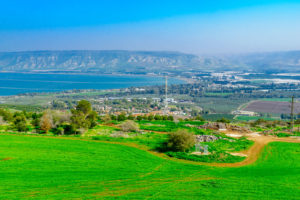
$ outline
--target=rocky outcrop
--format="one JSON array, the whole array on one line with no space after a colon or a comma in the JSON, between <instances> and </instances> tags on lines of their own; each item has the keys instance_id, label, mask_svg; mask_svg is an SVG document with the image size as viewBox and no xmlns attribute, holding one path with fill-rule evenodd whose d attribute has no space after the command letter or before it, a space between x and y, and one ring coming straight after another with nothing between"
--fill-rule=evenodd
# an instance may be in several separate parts
<instances>
[{"instance_id":1,"label":"rocky outcrop","mask_svg":"<svg viewBox=\"0 0 300 200\"><path fill-rule=\"evenodd\" d=\"M196 135L196 142L212 142L220 139L221 138L213 135Z\"/></svg>"},{"instance_id":2,"label":"rocky outcrop","mask_svg":"<svg viewBox=\"0 0 300 200\"><path fill-rule=\"evenodd\" d=\"M227 130L235 132L240 132L249 133L252 131L249 128L245 127L223 123L217 122L210 122L198 127L199 129L203 129L220 130Z\"/></svg>"}]
</instances>

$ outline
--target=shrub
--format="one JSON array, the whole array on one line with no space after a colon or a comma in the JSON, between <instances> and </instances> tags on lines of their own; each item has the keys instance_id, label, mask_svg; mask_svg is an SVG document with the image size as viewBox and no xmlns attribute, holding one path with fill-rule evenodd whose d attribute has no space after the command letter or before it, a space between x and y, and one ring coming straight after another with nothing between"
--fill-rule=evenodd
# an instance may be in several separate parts
<instances>
[{"instance_id":1,"label":"shrub","mask_svg":"<svg viewBox=\"0 0 300 200\"><path fill-rule=\"evenodd\" d=\"M226 118L222 117L222 118L216 121L217 122L226 123L230 123L230 120Z\"/></svg>"},{"instance_id":2,"label":"shrub","mask_svg":"<svg viewBox=\"0 0 300 200\"><path fill-rule=\"evenodd\" d=\"M25 132L28 131L28 128L26 124L27 123L26 120L25 116L23 114L19 114L21 115L16 116L14 121L13 123L14 125L17 130L17 131L21 132Z\"/></svg>"},{"instance_id":3,"label":"shrub","mask_svg":"<svg viewBox=\"0 0 300 200\"><path fill-rule=\"evenodd\" d=\"M54 134L59 135L63 135L64 133L64 128L63 127L59 127L55 129Z\"/></svg>"},{"instance_id":4,"label":"shrub","mask_svg":"<svg viewBox=\"0 0 300 200\"><path fill-rule=\"evenodd\" d=\"M123 113L117 116L117 121L125 121L126 119L126 115Z\"/></svg>"},{"instance_id":5,"label":"shrub","mask_svg":"<svg viewBox=\"0 0 300 200\"><path fill-rule=\"evenodd\" d=\"M75 134L76 133L76 129L71 125L66 125L62 128L64 128L64 134L67 135Z\"/></svg>"},{"instance_id":6,"label":"shrub","mask_svg":"<svg viewBox=\"0 0 300 200\"><path fill-rule=\"evenodd\" d=\"M124 122L120 125L121 130L125 132L138 132L139 130L139 125L133 121L129 120L128 120Z\"/></svg>"},{"instance_id":7,"label":"shrub","mask_svg":"<svg viewBox=\"0 0 300 200\"><path fill-rule=\"evenodd\" d=\"M194 135L186 130L182 129L180 130L179 130L170 134L169 140L167 145L170 150L175 151L185 151L189 149L193 146L195 145L195 139Z\"/></svg>"},{"instance_id":8,"label":"shrub","mask_svg":"<svg viewBox=\"0 0 300 200\"><path fill-rule=\"evenodd\" d=\"M174 117L171 115L169 115L168 118L169 121L174 121Z\"/></svg>"},{"instance_id":9,"label":"shrub","mask_svg":"<svg viewBox=\"0 0 300 200\"><path fill-rule=\"evenodd\" d=\"M138 117L137 115L137 120L140 121L144 118L143 117L139 115Z\"/></svg>"},{"instance_id":10,"label":"shrub","mask_svg":"<svg viewBox=\"0 0 300 200\"><path fill-rule=\"evenodd\" d=\"M0 108L0 116L2 116L4 121L10 122L13 121L13 115L10 111Z\"/></svg>"},{"instance_id":11,"label":"shrub","mask_svg":"<svg viewBox=\"0 0 300 200\"><path fill-rule=\"evenodd\" d=\"M105 114L107 115L101 117L101 122L102 120L104 124L107 124L112 120L110 115L109 114Z\"/></svg>"}]
</instances>

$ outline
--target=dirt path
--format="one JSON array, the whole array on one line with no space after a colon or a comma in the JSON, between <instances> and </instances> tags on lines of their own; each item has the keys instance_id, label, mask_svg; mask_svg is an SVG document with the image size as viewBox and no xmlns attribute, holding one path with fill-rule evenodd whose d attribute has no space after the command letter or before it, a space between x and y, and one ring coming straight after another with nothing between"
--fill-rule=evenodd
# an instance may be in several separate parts
<instances>
[{"instance_id":1,"label":"dirt path","mask_svg":"<svg viewBox=\"0 0 300 200\"><path fill-rule=\"evenodd\" d=\"M254 133L250 133L252 134L244 134L249 140L253 140L254 144L249 149L245 151L239 152L247 156L243 161L235 163L213 163L199 162L179 159L167 156L166 154L153 151L149 150L147 147L143 146L133 143L111 142L112 141L102 141L87 139L71 137L57 136L49 136L27 135L23 135L21 136L29 137L33 137L50 138L55 139L76 140L94 142L106 143L111 144L116 144L140 149L148 152L153 155L157 156L164 159L171 160L177 162L189 164L200 165L212 166L217 167L239 167L251 164L255 162L258 158L263 149L268 143L273 142L283 142L296 143L300 143L300 138L279 138L271 136L265 136ZM8 134L6 135L10 135L12 134Z\"/></svg>"}]
</instances>

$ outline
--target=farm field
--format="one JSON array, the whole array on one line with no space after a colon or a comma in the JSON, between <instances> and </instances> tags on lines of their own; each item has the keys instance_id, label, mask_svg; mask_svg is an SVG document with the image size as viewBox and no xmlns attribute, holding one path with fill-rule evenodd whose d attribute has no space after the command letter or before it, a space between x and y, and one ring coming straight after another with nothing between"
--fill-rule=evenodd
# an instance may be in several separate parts
<instances>
[{"instance_id":1,"label":"farm field","mask_svg":"<svg viewBox=\"0 0 300 200\"><path fill-rule=\"evenodd\" d=\"M139 149L123 145L89 140L89 141L80 140L75 137L55 137L51 138L40 136L0 135L0 165L1 169L0 176L0 199L126 199L299 199L300 193L300 153L300 145L296 143L290 143L274 142L267 145L259 158L255 163L241 167L214 167L190 164L183 162L162 158Z\"/></svg>"},{"instance_id":2,"label":"farm field","mask_svg":"<svg viewBox=\"0 0 300 200\"><path fill-rule=\"evenodd\" d=\"M239 121L251 121L260 119L269 120L271 121L281 119L279 118L266 117L254 116L237 116L235 119Z\"/></svg>"},{"instance_id":3,"label":"farm field","mask_svg":"<svg viewBox=\"0 0 300 200\"><path fill-rule=\"evenodd\" d=\"M290 104L292 103L288 102L272 101L255 101L251 102L242 110L251 111L263 113L280 113L289 114L291 111ZM300 103L295 103L294 112L296 113L300 113Z\"/></svg>"}]
</instances>

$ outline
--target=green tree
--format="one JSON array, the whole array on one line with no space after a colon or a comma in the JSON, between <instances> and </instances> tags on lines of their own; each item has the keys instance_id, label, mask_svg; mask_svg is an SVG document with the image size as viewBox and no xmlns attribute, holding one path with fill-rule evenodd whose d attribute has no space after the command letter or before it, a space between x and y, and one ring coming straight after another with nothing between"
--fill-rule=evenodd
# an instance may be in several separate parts
<instances>
[{"instance_id":1,"label":"green tree","mask_svg":"<svg viewBox=\"0 0 300 200\"><path fill-rule=\"evenodd\" d=\"M72 115L71 118L71 123L72 129L71 129L67 131L73 130L77 130L74 132L78 132L79 129L86 129L94 127L96 124L97 117L97 113L96 112L92 110L92 106L91 106L90 102L89 102L85 100L80 100L82 101L79 101L76 107L76 108L71 110Z\"/></svg>"},{"instance_id":2,"label":"green tree","mask_svg":"<svg viewBox=\"0 0 300 200\"><path fill-rule=\"evenodd\" d=\"M160 115L156 114L154 117L155 120L161 120L162 119Z\"/></svg>"},{"instance_id":3,"label":"green tree","mask_svg":"<svg viewBox=\"0 0 300 200\"><path fill-rule=\"evenodd\" d=\"M112 119L111 120L111 116L108 114L107 114L101 118L101 121L105 124L109 123Z\"/></svg>"},{"instance_id":4,"label":"green tree","mask_svg":"<svg viewBox=\"0 0 300 200\"><path fill-rule=\"evenodd\" d=\"M195 138L193 134L184 129L182 129L175 132L171 133L170 132L170 136L167 145L168 148L173 151L185 151L189 149L193 146L195 145Z\"/></svg>"},{"instance_id":5,"label":"green tree","mask_svg":"<svg viewBox=\"0 0 300 200\"><path fill-rule=\"evenodd\" d=\"M137 117L138 122L139 121L143 120L143 117L139 115Z\"/></svg>"},{"instance_id":6,"label":"green tree","mask_svg":"<svg viewBox=\"0 0 300 200\"><path fill-rule=\"evenodd\" d=\"M117 116L117 121L125 121L126 119L126 115L123 113Z\"/></svg>"},{"instance_id":7,"label":"green tree","mask_svg":"<svg viewBox=\"0 0 300 200\"><path fill-rule=\"evenodd\" d=\"M81 112L86 115L87 115L92 111L92 107L90 102L86 100L82 100L80 101L79 101L76 107L76 110Z\"/></svg>"},{"instance_id":8,"label":"green tree","mask_svg":"<svg viewBox=\"0 0 300 200\"><path fill-rule=\"evenodd\" d=\"M154 117L153 115L149 115L148 118L149 121L151 121L155 118Z\"/></svg>"},{"instance_id":9,"label":"green tree","mask_svg":"<svg viewBox=\"0 0 300 200\"><path fill-rule=\"evenodd\" d=\"M174 117L171 115L169 115L167 119L170 121L174 121Z\"/></svg>"},{"instance_id":10,"label":"green tree","mask_svg":"<svg viewBox=\"0 0 300 200\"><path fill-rule=\"evenodd\" d=\"M135 119L135 115L134 117L131 113L127 118L129 120L134 120Z\"/></svg>"},{"instance_id":11,"label":"green tree","mask_svg":"<svg viewBox=\"0 0 300 200\"><path fill-rule=\"evenodd\" d=\"M20 114L15 117L13 122L14 126L17 130L17 131L21 132L25 132L28 131L27 123L26 118L23 114Z\"/></svg>"},{"instance_id":12,"label":"green tree","mask_svg":"<svg viewBox=\"0 0 300 200\"><path fill-rule=\"evenodd\" d=\"M13 121L13 115L10 111L0 108L0 116L2 116L4 121L10 122Z\"/></svg>"}]
</instances>

